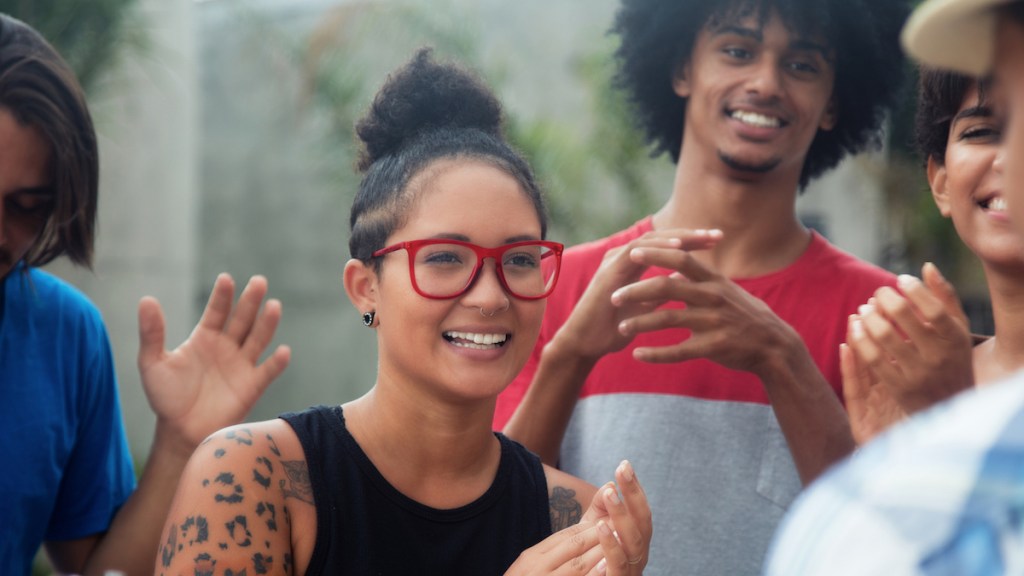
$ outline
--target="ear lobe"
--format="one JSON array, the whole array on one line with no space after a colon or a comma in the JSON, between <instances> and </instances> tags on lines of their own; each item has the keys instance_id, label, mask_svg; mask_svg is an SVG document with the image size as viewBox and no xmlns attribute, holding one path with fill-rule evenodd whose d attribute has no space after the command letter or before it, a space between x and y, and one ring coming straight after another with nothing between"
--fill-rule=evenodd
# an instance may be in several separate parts
<instances>
[{"instance_id":1,"label":"ear lobe","mask_svg":"<svg viewBox=\"0 0 1024 576\"><path fill-rule=\"evenodd\" d=\"M371 311L377 311L377 286L378 278L373 268L356 259L349 259L344 268L343 279L346 292L352 304L360 314Z\"/></svg>"},{"instance_id":2,"label":"ear lobe","mask_svg":"<svg viewBox=\"0 0 1024 576\"><path fill-rule=\"evenodd\" d=\"M689 80L690 72L689 61L682 62L675 67L672 76L672 87L675 94L681 98L688 98L691 94L691 88Z\"/></svg>"},{"instance_id":3,"label":"ear lobe","mask_svg":"<svg viewBox=\"0 0 1024 576\"><path fill-rule=\"evenodd\" d=\"M934 201L940 212L944 217L949 218L951 213L950 204L946 183L947 183L947 174L946 167L938 162L934 156L929 155L927 162L927 177Z\"/></svg>"}]
</instances>

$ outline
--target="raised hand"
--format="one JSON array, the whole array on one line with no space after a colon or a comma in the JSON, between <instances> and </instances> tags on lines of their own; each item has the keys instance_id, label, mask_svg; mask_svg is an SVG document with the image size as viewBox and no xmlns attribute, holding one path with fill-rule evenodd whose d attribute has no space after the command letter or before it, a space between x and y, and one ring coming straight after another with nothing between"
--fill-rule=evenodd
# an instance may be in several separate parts
<instances>
[{"instance_id":1,"label":"raised hand","mask_svg":"<svg viewBox=\"0 0 1024 576\"><path fill-rule=\"evenodd\" d=\"M608 353L623 349L633 337L619 332L618 326L628 318L649 312L666 300L647 300L613 306L608 305L614 292L623 287L637 282L649 266L646 262L638 261L631 256L637 250L658 249L674 253L685 254L684 250L701 250L713 247L722 236L719 230L684 230L678 229L650 232L626 245L608 252L594 277L577 304L572 314L558 332L557 338L562 349L571 349L575 355L584 358L596 359Z\"/></svg>"},{"instance_id":2,"label":"raised hand","mask_svg":"<svg viewBox=\"0 0 1024 576\"><path fill-rule=\"evenodd\" d=\"M172 351L165 350L165 320L159 304L153 297L144 297L139 305L140 344L138 366L147 398L157 417L157 436L189 454L208 435L223 427L239 422L246 416L271 381L283 372L290 359L290 348L281 345L261 364L259 359L271 341L281 317L281 304L276 300L270 300L260 308L268 289L265 277L252 277L233 308L234 282L228 274L220 274L217 279L201 318L188 339Z\"/></svg>"},{"instance_id":3,"label":"raised hand","mask_svg":"<svg viewBox=\"0 0 1024 576\"><path fill-rule=\"evenodd\" d=\"M685 328L691 331L690 337L674 345L652 348L637 348L633 354L637 360L660 363L677 362L698 358L707 358L729 368L748 371L763 377L765 365L779 357L779 350L787 350L800 342L799 335L764 303L724 276L702 265L689 252L653 247L640 247L630 253L631 259L639 265L660 267L676 271L672 274L643 280L617 290L611 298L614 305L624 307L636 307L644 304L655 305L668 301L686 302L686 308L657 308L624 320L617 327L622 334L631 337L636 334L670 328Z\"/></svg>"},{"instance_id":4,"label":"raised hand","mask_svg":"<svg viewBox=\"0 0 1024 576\"><path fill-rule=\"evenodd\" d=\"M597 574L609 574L615 576L632 576L642 574L649 559L649 551L653 530L652 514L646 496L629 461L623 461L616 469L615 477L621 494L621 499L614 484L609 483L599 489L590 508L584 516L583 521L596 521L598 536L604 558L595 568Z\"/></svg>"},{"instance_id":5,"label":"raised hand","mask_svg":"<svg viewBox=\"0 0 1024 576\"><path fill-rule=\"evenodd\" d=\"M841 344L840 349L840 363L843 382L843 392L853 437L858 446L866 443L891 426L904 419L907 414L895 397L885 384L878 381L870 370L859 362L848 344ZM849 323L860 322L859 317L853 315Z\"/></svg>"},{"instance_id":6,"label":"raised hand","mask_svg":"<svg viewBox=\"0 0 1024 576\"><path fill-rule=\"evenodd\" d=\"M922 273L924 282L910 276L900 276L898 283L901 293L889 287L880 288L872 299L859 310L860 321L851 325L849 344L857 359L872 373L872 377L883 383L906 413L919 411L973 386L972 343L967 318L952 287L932 264L925 264Z\"/></svg>"}]
</instances>

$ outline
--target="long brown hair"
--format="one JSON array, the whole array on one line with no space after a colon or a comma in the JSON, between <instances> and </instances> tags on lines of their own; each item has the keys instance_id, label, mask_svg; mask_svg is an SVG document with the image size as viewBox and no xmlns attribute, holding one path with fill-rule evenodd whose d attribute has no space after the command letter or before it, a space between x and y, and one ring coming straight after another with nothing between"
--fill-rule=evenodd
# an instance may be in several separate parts
<instances>
[{"instance_id":1,"label":"long brown hair","mask_svg":"<svg viewBox=\"0 0 1024 576\"><path fill-rule=\"evenodd\" d=\"M0 14L0 107L8 109L21 124L37 128L49 144L50 154L48 169L54 193L54 204L39 237L23 259L28 266L44 265L65 254L76 264L90 266L93 251L99 172L97 139L82 89L68 65L52 46L36 31L19 20Z\"/></svg>"}]
</instances>

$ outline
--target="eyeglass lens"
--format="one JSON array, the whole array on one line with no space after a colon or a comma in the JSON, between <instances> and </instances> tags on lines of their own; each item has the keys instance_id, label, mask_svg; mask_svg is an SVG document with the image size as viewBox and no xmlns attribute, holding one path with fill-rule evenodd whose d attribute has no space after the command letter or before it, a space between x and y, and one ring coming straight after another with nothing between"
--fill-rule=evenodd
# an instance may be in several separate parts
<instances>
[{"instance_id":1,"label":"eyeglass lens","mask_svg":"<svg viewBox=\"0 0 1024 576\"><path fill-rule=\"evenodd\" d=\"M414 273L416 282L420 290L432 296L441 297L453 296L461 292L472 282L474 272L477 268L477 255L472 248L456 244L431 244L420 247L415 257ZM506 288L515 296L530 298L540 296L547 291L554 276L556 268L553 261L544 262L553 253L549 248L539 245L520 245L504 251L496 263L504 277Z\"/></svg>"}]
</instances>

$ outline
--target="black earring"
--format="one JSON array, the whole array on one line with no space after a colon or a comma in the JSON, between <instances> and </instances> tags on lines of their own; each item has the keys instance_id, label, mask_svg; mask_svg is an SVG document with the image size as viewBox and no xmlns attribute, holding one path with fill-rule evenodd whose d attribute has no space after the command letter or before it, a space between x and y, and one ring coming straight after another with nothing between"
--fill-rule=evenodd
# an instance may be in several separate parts
<instances>
[{"instance_id":1,"label":"black earring","mask_svg":"<svg viewBox=\"0 0 1024 576\"><path fill-rule=\"evenodd\" d=\"M365 312L362 316L362 322L364 326L369 327L373 325L375 317L375 311Z\"/></svg>"}]
</instances>

